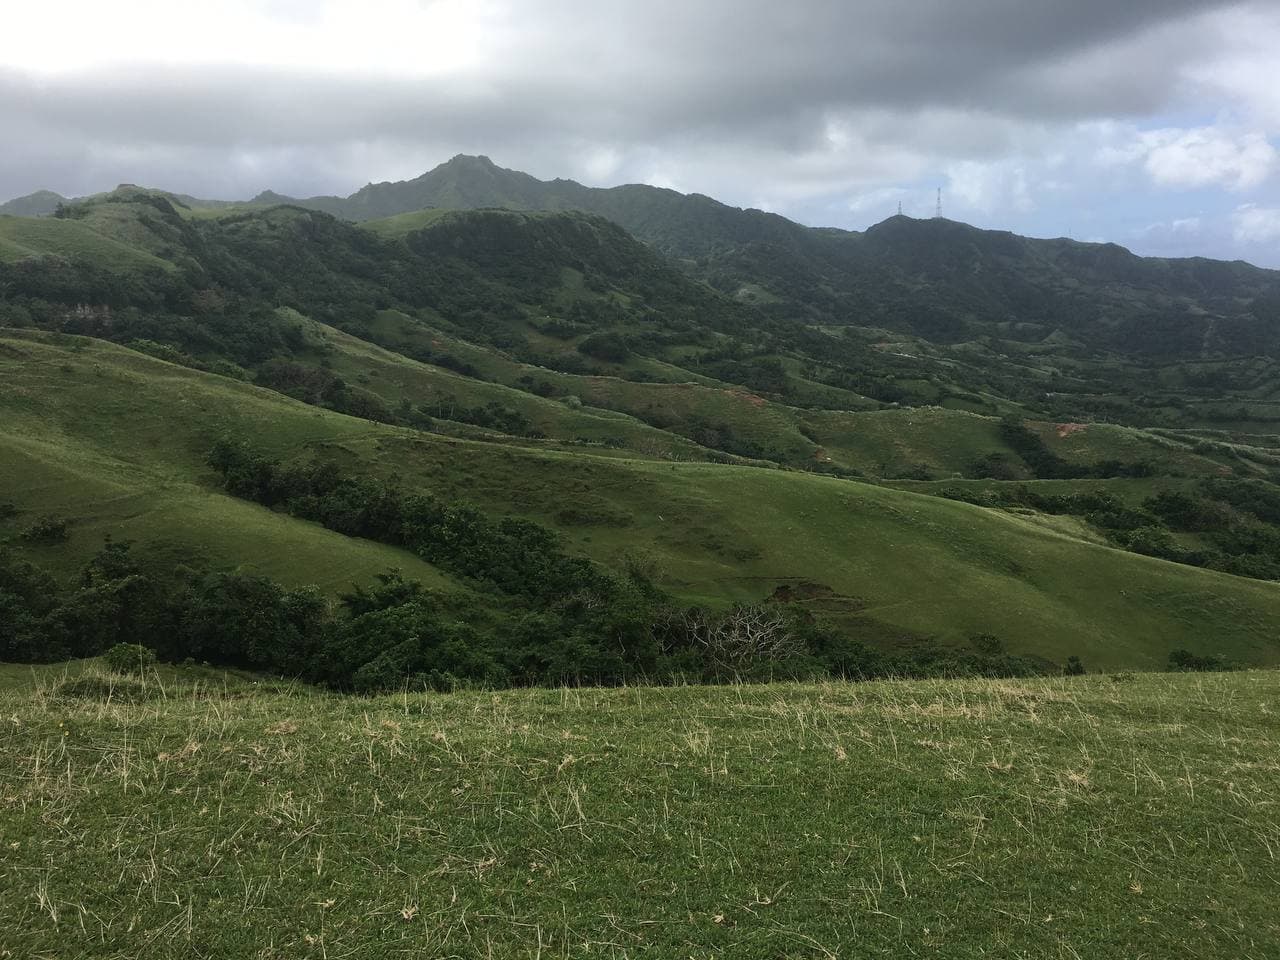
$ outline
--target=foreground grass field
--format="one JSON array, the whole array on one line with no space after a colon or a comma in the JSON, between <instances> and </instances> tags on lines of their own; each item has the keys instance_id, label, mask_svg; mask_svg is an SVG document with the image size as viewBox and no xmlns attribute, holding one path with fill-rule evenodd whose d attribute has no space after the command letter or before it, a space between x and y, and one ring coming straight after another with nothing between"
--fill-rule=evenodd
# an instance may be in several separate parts
<instances>
[{"instance_id":1,"label":"foreground grass field","mask_svg":"<svg viewBox=\"0 0 1280 960\"><path fill-rule=\"evenodd\" d=\"M1280 674L1093 676L1076 679L505 692L344 699L288 689L264 692L245 678L109 682L82 664L73 678L0 666L0 957L30 958L537 957L1275 957L1280 950L1280 822Z\"/></svg>"}]
</instances>

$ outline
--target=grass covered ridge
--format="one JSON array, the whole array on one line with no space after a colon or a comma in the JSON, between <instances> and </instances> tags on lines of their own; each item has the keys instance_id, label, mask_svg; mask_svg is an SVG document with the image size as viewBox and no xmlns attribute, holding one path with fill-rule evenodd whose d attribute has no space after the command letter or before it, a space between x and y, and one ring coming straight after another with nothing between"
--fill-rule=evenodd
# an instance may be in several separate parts
<instances>
[{"instance_id":1,"label":"grass covered ridge","mask_svg":"<svg viewBox=\"0 0 1280 960\"><path fill-rule=\"evenodd\" d=\"M1275 817L1280 673L799 686L537 691L345 698L254 686L246 679L109 680L88 667L66 683L50 672L0 693L0 952L16 957L711 957L991 956L1127 957L1273 957L1280 948L1280 924L1274 910L1280 830Z\"/></svg>"},{"instance_id":2,"label":"grass covered ridge","mask_svg":"<svg viewBox=\"0 0 1280 960\"><path fill-rule=\"evenodd\" d=\"M1280 586L1125 553L1015 515L892 489L802 473L701 463L674 463L480 444L374 423L311 407L247 384L178 367L102 341L67 338L64 344L20 333L0 340L1 391L0 486L19 512L0 524L0 536L16 538L35 517L55 513L72 521L67 543L28 548L31 559L67 578L74 575L109 535L181 560L195 550L218 566L242 563L292 585L316 582L336 592L392 566L432 587L452 580L405 551L342 536L222 494L204 458L219 435L242 437L264 452L281 458L333 455L353 471L401 478L407 488L473 504L495 515L523 517L559 527L571 551L615 567L627 551L641 551L657 565L663 587L682 600L715 605L764 599L783 583L813 582L828 589L812 606L876 645L927 635L963 647L972 634L995 633L1015 654L1036 654L1058 663L1077 654L1089 669L1160 668L1178 647L1255 666L1280 662L1274 625L1280 618ZM587 523L562 517L567 506L604 519Z\"/></svg>"}]
</instances>

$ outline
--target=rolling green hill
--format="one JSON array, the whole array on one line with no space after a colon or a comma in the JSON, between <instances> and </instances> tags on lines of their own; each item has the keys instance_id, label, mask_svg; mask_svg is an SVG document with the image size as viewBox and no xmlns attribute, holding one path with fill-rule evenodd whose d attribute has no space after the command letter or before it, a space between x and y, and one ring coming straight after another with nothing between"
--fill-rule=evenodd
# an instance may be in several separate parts
<instances>
[{"instance_id":1,"label":"rolling green hill","mask_svg":"<svg viewBox=\"0 0 1280 960\"><path fill-rule=\"evenodd\" d=\"M1280 586L1125 553L1018 516L933 497L797 472L714 464L631 459L464 440L366 421L311 407L231 380L184 369L99 341L10 335L0 342L6 472L0 484L19 511L6 525L14 533L35 516L54 513L72 520L69 544L38 548L39 559L62 570L74 569L95 550L105 532L175 556L202 551L217 563L247 562L284 580L342 585L394 565L427 582L441 582L411 556L264 511L217 493L203 458L217 436L231 433L285 458L332 450L353 468L379 476L395 476L414 489L559 526L571 548L615 568L627 553L641 552L657 567L661 585L686 600L716 604L764 599L783 585L804 585L806 604L872 644L902 646L930 636L958 646L977 633L994 633L1014 652L1061 661L1073 654L1098 667L1158 667L1176 647L1255 664L1280 662Z\"/></svg>"},{"instance_id":2,"label":"rolling green hill","mask_svg":"<svg viewBox=\"0 0 1280 960\"><path fill-rule=\"evenodd\" d=\"M24 217L36 217L52 215L59 204L66 203L68 199L54 192L46 190L39 190L31 194L9 200L0 204L0 215Z\"/></svg>"},{"instance_id":3,"label":"rolling green hill","mask_svg":"<svg viewBox=\"0 0 1280 960\"><path fill-rule=\"evenodd\" d=\"M20 512L0 522L0 529L15 535L36 517L53 513L71 520L68 541L53 546L27 545L35 560L67 576L101 547L104 537L135 541L146 556L164 564L200 561L267 574L291 585L316 584L337 592L395 566L428 584L448 584L450 580L411 554L370 542L350 539L222 494L211 487L202 461L213 439L229 424L258 424L264 438L291 445L313 434L339 442L345 428L363 434L365 423L337 417L316 429L317 416L304 408L290 432L277 433L278 396L219 377L187 370L126 350L72 337L60 346L39 339L7 336L0 340L0 365L5 373L0 398L4 427L0 434L0 499L14 504Z\"/></svg>"},{"instance_id":4,"label":"rolling green hill","mask_svg":"<svg viewBox=\"0 0 1280 960\"><path fill-rule=\"evenodd\" d=\"M0 699L0 958L391 957L1270 957L1279 953L1275 819L1280 639L1280 274L1237 263L1140 259L1115 246L1040 240L897 216L862 233L810 229L769 214L635 184L601 191L460 156L415 180L298 202L271 192L237 205L128 186L77 201L41 193L0 207Z\"/></svg>"},{"instance_id":5,"label":"rolling green hill","mask_svg":"<svg viewBox=\"0 0 1280 960\"><path fill-rule=\"evenodd\" d=\"M531 211L585 211L610 219L663 253L684 260L694 274L727 293L753 300L775 314L802 313L810 321L900 329L950 344L985 336L1012 343L1042 344L1056 354L1075 342L1088 355L1100 349L1158 359L1232 359L1251 353L1275 354L1280 316L1280 280L1275 271L1202 259L1170 260L1137 257L1115 245L1029 239L940 219L921 221L896 216L863 233L805 227L773 214L729 207L710 198L641 185L591 189L569 180L544 181L494 165L487 157L458 156L411 181L370 184L348 197L292 198L268 191L246 204L173 198L193 208L244 210L284 203L303 206L355 221L391 220L381 231L401 236L439 216L433 211L490 208ZM57 195L44 193L12 201L12 213L44 213Z\"/></svg>"},{"instance_id":6,"label":"rolling green hill","mask_svg":"<svg viewBox=\"0 0 1280 960\"><path fill-rule=\"evenodd\" d=\"M72 258L118 271L171 270L173 265L126 240L101 231L86 223L40 218L0 216L0 261L16 261L47 256Z\"/></svg>"},{"instance_id":7,"label":"rolling green hill","mask_svg":"<svg viewBox=\"0 0 1280 960\"><path fill-rule=\"evenodd\" d=\"M1259 400L1273 391L1280 319L1280 275L1241 263L1140 258L1114 245L1024 238L947 221L893 217L863 233L807 228L770 214L727 207L708 198L638 185L597 190L564 180L546 182L498 167L483 157L458 157L410 182L371 185L346 200L300 201L399 236L428 224L448 209L584 210L607 217L681 263L690 274L773 318L799 319L827 329L893 331L881 341L915 337L908 349L934 377L946 363L944 399L968 405L975 395L999 395L1058 420L1116 419L1135 425L1213 427L1226 422L1246 432L1272 432L1277 410ZM881 378L873 397L919 402L927 397L904 395ZM823 385L843 386L848 378L836 371L818 370Z\"/></svg>"},{"instance_id":8,"label":"rolling green hill","mask_svg":"<svg viewBox=\"0 0 1280 960\"><path fill-rule=\"evenodd\" d=\"M332 596L394 567L437 592L472 595L472 614L509 619L486 627L488 639L553 635L599 599L513 596L511 555L561 576L585 557L601 572L593 584L631 612L681 603L716 610L774 601L805 623L828 623L846 643L903 656L939 649L964 658L977 642L1047 670L1076 655L1090 667L1163 667L1174 650L1246 665L1280 661L1274 626L1280 615L1280 454L1273 436L1154 423L1139 426L1058 418L1074 402L1124 402L1130 414L1183 395L1196 375L1219 404L1232 377L1266 378L1267 360L1218 373L1085 357L1077 344L1056 355L994 352L1015 341L949 344L883 328L818 324L724 294L602 217L578 212L425 211L362 227L293 205L195 215L180 198L125 187L43 218L0 218L0 233L21 251L0 261L3 409L0 540L72 585L110 533L156 567L252 570L289 586L317 583ZM975 253L966 230L933 223L949 253L912 252L926 287L965 272ZM211 470L206 459L222 437L244 443L243 476ZM1049 248L1019 241L999 256L1043 265ZM662 616L641 631L674 664ZM67 522L65 542L32 534L47 515ZM884 247L909 249L917 226L896 224ZM809 651L848 671L850 659L813 639ZM393 504L378 524L360 512L368 500ZM1024 264L1029 285L1047 290L1053 281ZM463 523L476 554L459 547L453 523ZM543 539L542 527L559 533L565 554Z\"/></svg>"}]
</instances>

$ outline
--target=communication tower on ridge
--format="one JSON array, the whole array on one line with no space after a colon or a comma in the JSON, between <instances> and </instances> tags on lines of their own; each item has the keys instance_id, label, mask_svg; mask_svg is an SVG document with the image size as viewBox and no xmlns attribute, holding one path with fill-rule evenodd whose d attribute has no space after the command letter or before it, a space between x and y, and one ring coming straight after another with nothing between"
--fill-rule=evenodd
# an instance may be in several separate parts
<instances>
[{"instance_id":1,"label":"communication tower on ridge","mask_svg":"<svg viewBox=\"0 0 1280 960\"><path fill-rule=\"evenodd\" d=\"M935 211L935 218L942 219L942 205L941 188L938 188L937 193L937 197Z\"/></svg>"}]
</instances>

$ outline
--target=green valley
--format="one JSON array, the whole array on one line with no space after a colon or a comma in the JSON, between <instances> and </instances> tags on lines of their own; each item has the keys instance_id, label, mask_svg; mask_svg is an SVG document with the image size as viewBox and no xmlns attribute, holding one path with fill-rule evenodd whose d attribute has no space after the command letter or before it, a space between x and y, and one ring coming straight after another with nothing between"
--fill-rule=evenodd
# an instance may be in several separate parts
<instances>
[{"instance_id":1,"label":"green valley","mask_svg":"<svg viewBox=\"0 0 1280 960\"><path fill-rule=\"evenodd\" d=\"M60 637L50 649L88 656L124 630L88 630L97 603L149 631L234 588L291 610L290 590L318 587L311 652L330 667L235 646L213 655L232 667L267 668L344 685L345 643L364 644L359 687L432 676L434 684L720 677L726 670L784 676L1023 672L1164 667L1172 662L1263 666L1280 661L1280 444L1260 420L1219 427L1199 410L1247 398L1256 415L1271 362L1264 336L1247 362L1213 339L1157 356L1124 331L1137 310L1168 310L1174 295L1206 312L1244 303L1260 327L1277 280L1266 271L1133 262L1121 281L1112 253L988 234L949 222L892 220L865 234L842 236L649 188L577 192L462 157L373 204L329 208L365 226L294 204L215 205L134 187L60 206L55 217L0 217L3 514L12 598L42 596L24 562L66 585L69 606L30 608L10 646L37 660L43 629ZM740 297L721 271L783 241L810 266L755 283L770 296ZM359 615L386 618L403 602L453 640L355 640ZM845 244L859 299L814 305L814 263L835 264L832 244ZM753 629L759 617L782 645L730 668L710 646ZM965 332L934 310L940 298L966 311ZM1084 328L1078 319L1096 309L1112 319ZM1247 328L1223 315L1214 337ZM448 623L467 623L479 633L459 640ZM1124 282L1127 314L1110 306ZM1050 314L1057 334L1034 333Z\"/></svg>"}]
</instances>

